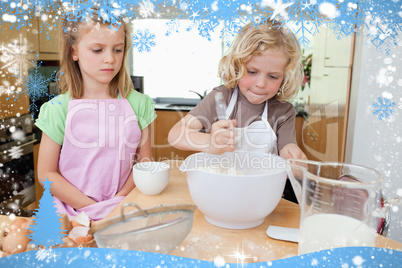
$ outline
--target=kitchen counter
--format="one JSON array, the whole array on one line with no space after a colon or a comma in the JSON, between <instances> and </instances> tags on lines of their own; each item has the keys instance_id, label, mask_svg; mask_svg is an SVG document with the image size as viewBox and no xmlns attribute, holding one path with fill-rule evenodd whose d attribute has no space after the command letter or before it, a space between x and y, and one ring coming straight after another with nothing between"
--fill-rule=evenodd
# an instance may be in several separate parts
<instances>
[{"instance_id":1,"label":"kitchen counter","mask_svg":"<svg viewBox=\"0 0 402 268\"><path fill-rule=\"evenodd\" d=\"M198 103L201 99L197 98L198 99L188 98L180 98L162 97L158 97L154 99L153 100L155 104L155 110L159 110L178 111L189 111L193 109Z\"/></svg>"},{"instance_id":2,"label":"kitchen counter","mask_svg":"<svg viewBox=\"0 0 402 268\"><path fill-rule=\"evenodd\" d=\"M164 104L155 104L155 110L175 111L189 111L191 110L196 106L192 105L182 105Z\"/></svg>"},{"instance_id":3,"label":"kitchen counter","mask_svg":"<svg viewBox=\"0 0 402 268\"><path fill-rule=\"evenodd\" d=\"M265 233L269 225L297 228L299 227L300 209L298 205L289 201L282 199L275 210L266 218L262 225L251 229L241 230L235 230L220 228L208 223L204 218L202 212L197 209L194 213L194 220L193 227L189 235L185 239L170 255L191 258L213 262L219 256L223 258L226 263L241 263L241 260L235 257L235 252L240 252L246 256L245 263L270 261L297 255L297 243L282 241L269 238ZM136 188L104 219L95 224L99 224L109 219L120 215L121 205L125 203L134 202L144 209L154 207L158 205L185 204L194 204L191 198L188 188L185 174L179 171L181 161L173 160L168 160L167 163L171 166L169 183L167 187L161 194L153 196L148 196L144 195ZM395 249L402 248L402 244L387 238L379 236L376 243L378 247ZM124 212L130 212L129 207Z\"/></svg>"}]
</instances>

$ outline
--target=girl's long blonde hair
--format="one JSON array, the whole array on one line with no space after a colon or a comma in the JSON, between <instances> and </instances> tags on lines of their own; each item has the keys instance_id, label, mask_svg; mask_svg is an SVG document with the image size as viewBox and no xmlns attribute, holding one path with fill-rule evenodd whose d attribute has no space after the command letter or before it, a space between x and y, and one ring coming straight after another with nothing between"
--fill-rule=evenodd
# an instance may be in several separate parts
<instances>
[{"instance_id":1,"label":"girl's long blonde hair","mask_svg":"<svg viewBox=\"0 0 402 268\"><path fill-rule=\"evenodd\" d=\"M104 23L104 19L98 15L97 10L93 10L92 14L88 15L85 21L81 21L70 14L64 18L60 32L59 39L60 63L61 67L56 77L56 81L61 89L61 93L69 92L69 95L74 98L81 98L83 95L83 81L80 69L77 61L74 61L72 57L72 46L78 43L83 33L91 27L97 27L97 25L102 24L110 26L110 23ZM120 89L123 98L125 98L133 88L132 82L130 77L127 59L128 50L131 46L131 35L129 26L122 19L118 22L120 27L123 27L125 35L125 39L122 66L119 71L109 84L109 94L115 98L117 97Z\"/></svg>"},{"instance_id":2,"label":"girl's long blonde hair","mask_svg":"<svg viewBox=\"0 0 402 268\"><path fill-rule=\"evenodd\" d=\"M255 55L260 55L267 50L274 50L281 49L288 57L288 63L286 67L284 79L275 98L281 101L292 99L297 93L301 86L303 75L301 60L302 55L300 46L295 35L288 29L281 28L279 23L270 21L265 24L253 25L250 23L244 26L239 34L231 45L227 54L221 60L219 64L219 75L223 80L226 88L231 89L237 86L239 81L245 76L247 71L244 65Z\"/></svg>"}]
</instances>

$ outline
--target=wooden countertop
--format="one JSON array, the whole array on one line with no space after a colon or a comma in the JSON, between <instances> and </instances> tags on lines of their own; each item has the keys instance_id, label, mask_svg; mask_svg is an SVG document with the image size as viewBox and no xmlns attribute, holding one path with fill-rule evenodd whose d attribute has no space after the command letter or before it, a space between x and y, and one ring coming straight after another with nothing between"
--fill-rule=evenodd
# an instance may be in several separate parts
<instances>
[{"instance_id":1,"label":"wooden countertop","mask_svg":"<svg viewBox=\"0 0 402 268\"><path fill-rule=\"evenodd\" d=\"M197 209L194 213L194 221L192 231L185 239L170 255L209 261L213 262L219 258L223 258L225 263L246 263L271 261L297 255L297 243L281 241L269 238L266 234L267 227L271 225L296 228L299 228L300 210L298 205L289 201L282 199L275 210L266 218L262 225L254 228L243 230L234 230L217 227L207 222L204 218L202 212ZM161 194L153 196L148 196L144 195L136 188L104 219L95 224L99 224L109 219L120 215L120 210L121 204L131 202L135 203L144 209L154 207L161 204L165 205L174 204L194 204L191 198L188 188L185 174L179 171L181 161L175 160L170 160L166 162L171 165L169 184ZM402 248L402 244L387 238L379 236L376 245L379 247L396 249ZM241 253L245 259L241 259L239 254L236 259L236 252ZM127 212L132 209L128 207Z\"/></svg>"}]
</instances>

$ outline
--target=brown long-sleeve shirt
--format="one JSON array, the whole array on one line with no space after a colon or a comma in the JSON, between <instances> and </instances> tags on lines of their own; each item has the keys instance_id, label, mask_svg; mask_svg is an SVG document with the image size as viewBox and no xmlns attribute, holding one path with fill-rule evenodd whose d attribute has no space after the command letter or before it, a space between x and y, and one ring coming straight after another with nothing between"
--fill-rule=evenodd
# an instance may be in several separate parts
<instances>
[{"instance_id":1,"label":"brown long-sleeve shirt","mask_svg":"<svg viewBox=\"0 0 402 268\"><path fill-rule=\"evenodd\" d=\"M274 97L268 100L268 121L277 137L277 146L279 151L286 145L290 143L296 143L295 122L296 111L292 104L288 102L280 102ZM215 88L192 110L189 113L197 118L202 124L206 132L210 132L212 124L217 121L217 117L215 105L215 94L218 92L222 92L227 106L235 89L226 89L223 85ZM251 124L252 122L261 120L261 117L266 103L258 104L252 104L239 92L237 100L229 119L236 119L238 122L237 127L245 127Z\"/></svg>"}]
</instances>

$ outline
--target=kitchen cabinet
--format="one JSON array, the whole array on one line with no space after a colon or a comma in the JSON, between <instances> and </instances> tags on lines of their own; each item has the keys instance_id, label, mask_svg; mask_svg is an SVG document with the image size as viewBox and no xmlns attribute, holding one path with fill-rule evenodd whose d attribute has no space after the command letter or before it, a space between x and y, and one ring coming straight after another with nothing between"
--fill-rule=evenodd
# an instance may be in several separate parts
<instances>
[{"instance_id":1,"label":"kitchen cabinet","mask_svg":"<svg viewBox=\"0 0 402 268\"><path fill-rule=\"evenodd\" d=\"M45 28L41 29L41 23L42 23L40 18L38 18L38 32L39 54L39 60L59 60L59 32L61 25L61 19L59 18L53 22L53 18L55 17L55 12L50 12L48 17L49 23L52 26L49 28L43 27Z\"/></svg>"},{"instance_id":2,"label":"kitchen cabinet","mask_svg":"<svg viewBox=\"0 0 402 268\"><path fill-rule=\"evenodd\" d=\"M0 119L15 117L21 115L29 113L29 99L27 94L21 94L18 98L14 99L14 95L11 92L16 80L14 77L9 77L1 81L0 88ZM0 69L2 67L0 63Z\"/></svg>"},{"instance_id":3,"label":"kitchen cabinet","mask_svg":"<svg viewBox=\"0 0 402 268\"><path fill-rule=\"evenodd\" d=\"M29 25L21 27L18 31L15 27L11 29L12 23L3 22L0 26L1 33L0 54L0 118L8 118L16 116L19 114L25 114L29 113L29 96L25 92L18 96L14 92L28 91L24 86L25 80L28 76L28 69L34 67L33 61L38 60L37 55L39 55L39 60L59 60L58 45L58 34L61 21L57 20L57 24L56 29L46 29L41 32L41 19L35 17L29 20ZM48 34L49 40L47 38Z\"/></svg>"},{"instance_id":4,"label":"kitchen cabinet","mask_svg":"<svg viewBox=\"0 0 402 268\"><path fill-rule=\"evenodd\" d=\"M0 119L9 118L28 113L29 111L29 101L28 94L21 94L17 96L13 93L24 90L22 77L28 77L28 68L33 67L32 60L35 60L38 49L37 30L37 21L32 20L28 26L23 27L19 30L11 29L12 23L3 22L0 26L1 33L0 54Z\"/></svg>"},{"instance_id":5,"label":"kitchen cabinet","mask_svg":"<svg viewBox=\"0 0 402 268\"><path fill-rule=\"evenodd\" d=\"M170 159L180 160L184 160L188 156L196 152L193 151L183 151L170 146L167 139L170 129L188 113L188 112L173 110L156 110L157 117L151 125L151 142L153 157L155 161L160 161Z\"/></svg>"},{"instance_id":6,"label":"kitchen cabinet","mask_svg":"<svg viewBox=\"0 0 402 268\"><path fill-rule=\"evenodd\" d=\"M39 55L39 60L59 60L59 32L61 25L61 19L57 17L55 19L55 12L48 13L47 25L44 25L41 18L34 17L29 20L29 25L21 27L19 30L9 28L13 24L5 22L0 26L3 45L7 46L11 43L21 47L22 45L27 46L21 49L26 54L32 54L28 60L35 60L37 55Z\"/></svg>"},{"instance_id":7,"label":"kitchen cabinet","mask_svg":"<svg viewBox=\"0 0 402 268\"><path fill-rule=\"evenodd\" d=\"M352 62L351 59L353 46L351 46L352 40L353 39L352 35L345 37L339 38L330 30L326 28L321 28L320 32L313 41L315 42L319 42L318 44L323 47L317 49L322 51L316 51L325 55L319 58L320 62L323 59L325 67L345 67L347 68L352 66Z\"/></svg>"},{"instance_id":8,"label":"kitchen cabinet","mask_svg":"<svg viewBox=\"0 0 402 268\"><path fill-rule=\"evenodd\" d=\"M302 127L301 141L303 150L309 159L324 161L339 161L343 163L345 156L346 132L349 102L351 75L353 58L354 36L349 37L339 40L335 36L331 31L325 28L321 28L319 32L314 37L314 47L313 51L308 120Z\"/></svg>"},{"instance_id":9,"label":"kitchen cabinet","mask_svg":"<svg viewBox=\"0 0 402 268\"><path fill-rule=\"evenodd\" d=\"M3 21L0 26L1 32L1 37L2 41L0 45L13 50L13 46L22 48L21 53L27 54L32 53L37 53L39 45L37 37L38 35L38 21L34 19L29 20L29 25L21 27L18 31L15 27L11 28L13 24Z\"/></svg>"}]
</instances>

